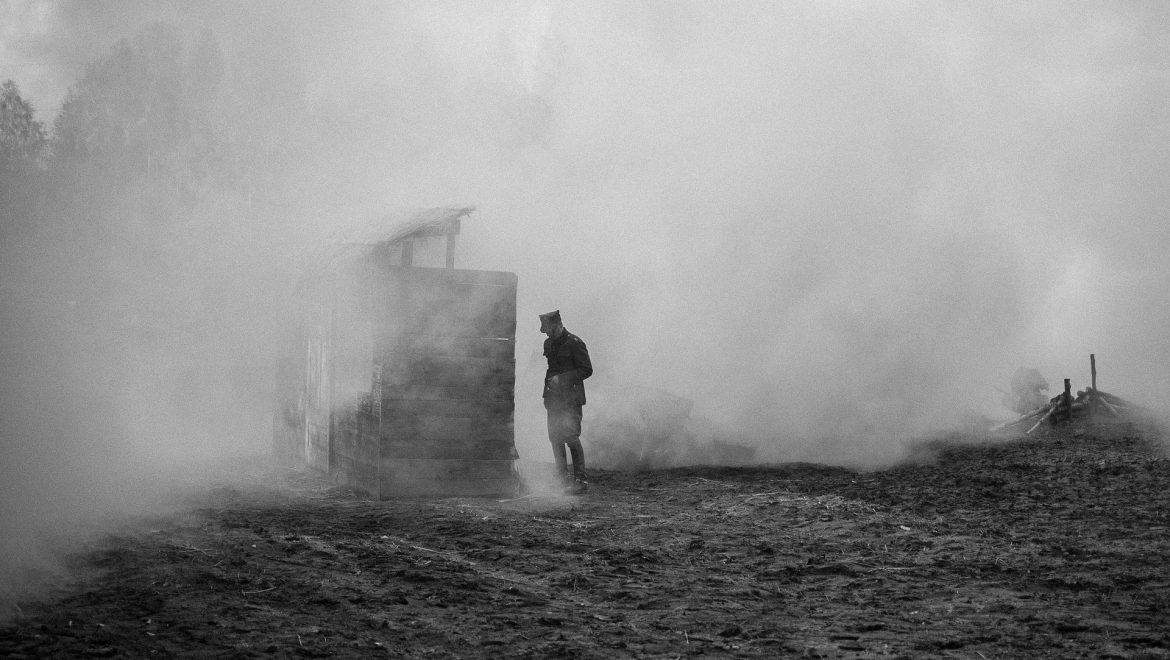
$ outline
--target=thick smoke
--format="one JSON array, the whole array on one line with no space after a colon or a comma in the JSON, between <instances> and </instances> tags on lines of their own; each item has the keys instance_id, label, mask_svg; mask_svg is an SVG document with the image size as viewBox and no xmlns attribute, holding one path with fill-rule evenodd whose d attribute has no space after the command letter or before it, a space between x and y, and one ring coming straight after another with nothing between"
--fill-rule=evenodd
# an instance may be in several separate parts
<instances>
[{"instance_id":1,"label":"thick smoke","mask_svg":"<svg viewBox=\"0 0 1170 660\"><path fill-rule=\"evenodd\" d=\"M131 485L207 456L264 451L270 420L272 333L294 256L343 227L392 210L469 203L477 205L459 240L457 266L518 273L517 444L523 458L545 460L538 313L561 308L568 328L588 341L596 370L585 427L628 387L662 390L688 401L707 433L757 447L757 459L879 464L899 460L906 439L982 419L1007 417L998 393L1019 366L1036 367L1053 383L1088 384L1088 353L1096 353L1102 389L1157 407L1168 386L1170 225L1166 224L1170 83L1170 15L1162 4L1033 3L1023 7L904 3L712 3L52 2L27 1L0 7L0 78L18 81L48 125L89 61L159 20L190 36L212 33L223 50L225 125L253 157L235 164L249 185L202 197L175 226L149 225L149 203L132 198L108 231L72 231L81 211L5 250L4 427L5 539L30 538L25 521L83 519L80 502L143 502ZM147 343L86 331L82 306L117 307L116 290L76 298L81 263L115 269L145 247L186 265L132 288L193 332Z\"/></svg>"}]
</instances>

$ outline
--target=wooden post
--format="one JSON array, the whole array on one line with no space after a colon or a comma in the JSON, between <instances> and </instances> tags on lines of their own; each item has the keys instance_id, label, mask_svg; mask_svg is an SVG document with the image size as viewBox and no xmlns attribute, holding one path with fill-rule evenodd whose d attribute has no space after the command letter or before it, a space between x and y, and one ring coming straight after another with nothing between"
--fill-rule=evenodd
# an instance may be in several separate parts
<instances>
[{"instance_id":1,"label":"wooden post","mask_svg":"<svg viewBox=\"0 0 1170 660\"><path fill-rule=\"evenodd\" d=\"M1061 403L1063 416L1067 420L1071 419L1071 379L1066 378L1064 381L1064 391Z\"/></svg>"},{"instance_id":2,"label":"wooden post","mask_svg":"<svg viewBox=\"0 0 1170 660\"><path fill-rule=\"evenodd\" d=\"M413 266L413 241L407 239L401 243L401 266Z\"/></svg>"},{"instance_id":3,"label":"wooden post","mask_svg":"<svg viewBox=\"0 0 1170 660\"><path fill-rule=\"evenodd\" d=\"M1090 354L1091 372L1091 387L1092 391L1089 406L1089 416L1091 417L1095 416L1098 395L1097 394L1097 374L1095 360L1095 354Z\"/></svg>"}]
</instances>

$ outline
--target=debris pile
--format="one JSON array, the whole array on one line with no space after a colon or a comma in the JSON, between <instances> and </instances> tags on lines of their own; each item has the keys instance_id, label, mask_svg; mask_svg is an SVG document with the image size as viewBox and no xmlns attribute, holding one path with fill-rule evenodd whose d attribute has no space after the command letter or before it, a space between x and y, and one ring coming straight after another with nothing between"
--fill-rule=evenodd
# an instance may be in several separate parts
<instances>
[{"instance_id":1,"label":"debris pile","mask_svg":"<svg viewBox=\"0 0 1170 660\"><path fill-rule=\"evenodd\" d=\"M1070 379L1064 379L1064 391L1046 402L1042 401L1031 410L1020 408L1029 398L1033 400L1049 387L1037 370L1020 368L1012 379L1013 394L1005 396L1004 405L1023 415L1017 419L1002 423L991 428L989 432L999 432L1025 423L1030 424L1024 435L1029 435L1047 421L1054 424L1079 418L1101 417L1119 419L1138 417L1139 408L1116 396L1097 389L1097 371L1095 354L1090 354L1091 387L1076 392L1076 397L1072 396Z\"/></svg>"},{"instance_id":2,"label":"debris pile","mask_svg":"<svg viewBox=\"0 0 1170 660\"><path fill-rule=\"evenodd\" d=\"M1030 434L1046 421L1055 424L1059 422L1079 418L1105 416L1116 418L1128 417L1134 409L1133 405L1114 395L1090 387L1076 393L1075 398L1067 391L1054 397L1046 404L1016 419L992 427L991 432L999 432L1031 421L1031 424L1024 434Z\"/></svg>"}]
</instances>

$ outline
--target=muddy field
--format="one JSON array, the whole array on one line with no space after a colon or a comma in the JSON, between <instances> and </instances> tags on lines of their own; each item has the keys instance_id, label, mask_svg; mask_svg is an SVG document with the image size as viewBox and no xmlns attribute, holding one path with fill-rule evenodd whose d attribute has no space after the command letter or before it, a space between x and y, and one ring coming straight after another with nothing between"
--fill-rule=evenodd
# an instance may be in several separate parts
<instances>
[{"instance_id":1,"label":"muddy field","mask_svg":"<svg viewBox=\"0 0 1170 660\"><path fill-rule=\"evenodd\" d=\"M72 558L79 578L45 601L22 603L22 614L0 627L0 655L8 657L582 657L964 657L1170 657L1170 466L1156 433L1125 423L979 443L940 440L923 446L916 464L871 473L804 464L756 468L691 468L639 473L599 473L585 498L535 494L517 498L368 501L297 471L274 470L205 490L182 513L143 521Z\"/></svg>"}]
</instances>

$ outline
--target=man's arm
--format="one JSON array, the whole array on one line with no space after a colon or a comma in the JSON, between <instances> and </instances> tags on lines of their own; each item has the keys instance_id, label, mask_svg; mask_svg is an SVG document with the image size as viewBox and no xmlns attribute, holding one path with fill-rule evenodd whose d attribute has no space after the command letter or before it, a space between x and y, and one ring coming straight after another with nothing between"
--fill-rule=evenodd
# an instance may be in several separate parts
<instances>
[{"instance_id":1,"label":"man's arm","mask_svg":"<svg viewBox=\"0 0 1170 660\"><path fill-rule=\"evenodd\" d=\"M574 337L568 341L574 368L570 370L555 375L548 380L553 387L566 386L572 383L582 381L592 375L593 371L587 347L583 341Z\"/></svg>"},{"instance_id":2,"label":"man's arm","mask_svg":"<svg viewBox=\"0 0 1170 660\"><path fill-rule=\"evenodd\" d=\"M572 373L575 380L582 380L586 379L592 375L593 371L590 358L586 344L578 338L573 338L576 340L571 342L572 355L575 368Z\"/></svg>"}]
</instances>

